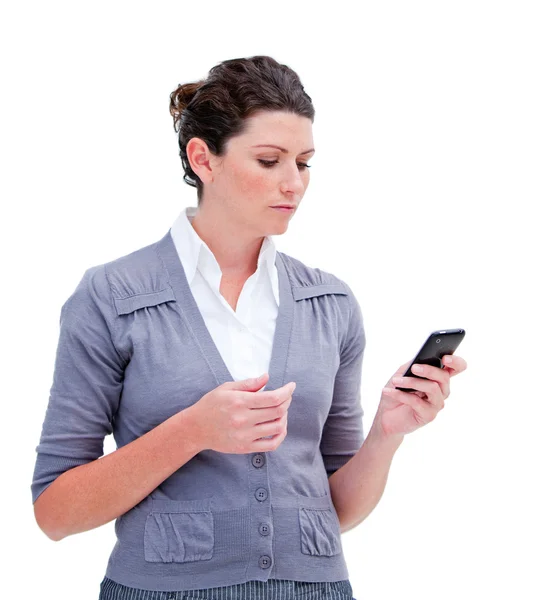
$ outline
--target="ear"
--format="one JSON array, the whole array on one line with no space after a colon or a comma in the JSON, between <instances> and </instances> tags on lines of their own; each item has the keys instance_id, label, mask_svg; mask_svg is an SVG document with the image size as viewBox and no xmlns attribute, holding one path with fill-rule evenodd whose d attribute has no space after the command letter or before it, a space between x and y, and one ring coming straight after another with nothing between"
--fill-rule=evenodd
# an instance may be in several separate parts
<instances>
[{"instance_id":1,"label":"ear","mask_svg":"<svg viewBox=\"0 0 534 600\"><path fill-rule=\"evenodd\" d=\"M219 160L215 155L211 153L205 141L197 137L195 137L190 139L186 147L186 151L189 163L191 168L204 184L205 183L213 181L215 173L215 168L218 164Z\"/></svg>"}]
</instances>

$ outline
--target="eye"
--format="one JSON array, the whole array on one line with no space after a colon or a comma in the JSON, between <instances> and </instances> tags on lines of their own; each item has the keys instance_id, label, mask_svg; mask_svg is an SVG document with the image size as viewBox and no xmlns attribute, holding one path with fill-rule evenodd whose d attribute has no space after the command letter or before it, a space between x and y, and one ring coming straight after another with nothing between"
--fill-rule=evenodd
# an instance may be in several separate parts
<instances>
[{"instance_id":1,"label":"eye","mask_svg":"<svg viewBox=\"0 0 534 600\"><path fill-rule=\"evenodd\" d=\"M270 161L259 159L258 158L258 162L264 166L266 168L270 168L272 167L280 161ZM311 165L309 165L305 163L297 163L300 170L302 170L305 168L311 168Z\"/></svg>"}]
</instances>

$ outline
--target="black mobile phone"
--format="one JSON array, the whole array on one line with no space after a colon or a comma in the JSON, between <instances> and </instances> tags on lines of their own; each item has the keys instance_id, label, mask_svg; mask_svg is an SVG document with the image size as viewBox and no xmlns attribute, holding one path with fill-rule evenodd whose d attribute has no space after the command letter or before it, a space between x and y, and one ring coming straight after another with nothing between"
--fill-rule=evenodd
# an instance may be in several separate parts
<instances>
[{"instance_id":1,"label":"black mobile phone","mask_svg":"<svg viewBox=\"0 0 534 600\"><path fill-rule=\"evenodd\" d=\"M448 330L435 331L431 333L411 363L404 375L412 377L425 378L412 373L411 368L414 364L426 364L438 367L443 369L443 365L441 360L443 356L453 354L465 336L465 329L450 329ZM408 392L413 392L418 391L411 388L407 388L395 386L397 389Z\"/></svg>"}]
</instances>

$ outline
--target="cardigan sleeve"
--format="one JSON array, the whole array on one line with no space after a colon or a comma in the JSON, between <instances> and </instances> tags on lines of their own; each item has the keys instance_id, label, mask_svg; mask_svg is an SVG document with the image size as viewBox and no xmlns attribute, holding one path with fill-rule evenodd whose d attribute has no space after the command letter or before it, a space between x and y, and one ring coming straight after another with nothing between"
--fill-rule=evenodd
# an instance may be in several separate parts
<instances>
[{"instance_id":1,"label":"cardigan sleeve","mask_svg":"<svg viewBox=\"0 0 534 600\"><path fill-rule=\"evenodd\" d=\"M112 333L113 324L116 313L112 307L111 291L106 276L105 265L87 269L74 291L61 308L59 338L56 353L53 379L39 443L35 450L37 454L31 487L33 502L61 474L72 468L95 460L103 455L103 440L112 430L112 419L119 405L125 369L127 361L119 354L113 342Z\"/></svg>"},{"instance_id":2,"label":"cardigan sleeve","mask_svg":"<svg viewBox=\"0 0 534 600\"><path fill-rule=\"evenodd\" d=\"M348 291L347 295L349 307L348 325L341 341L340 352L340 362L334 382L332 404L323 429L320 447L325 467L328 477L350 460L362 446L364 440L363 419L364 412L361 403L361 390L362 366L366 341L362 313L358 302L349 286L345 284Z\"/></svg>"}]
</instances>

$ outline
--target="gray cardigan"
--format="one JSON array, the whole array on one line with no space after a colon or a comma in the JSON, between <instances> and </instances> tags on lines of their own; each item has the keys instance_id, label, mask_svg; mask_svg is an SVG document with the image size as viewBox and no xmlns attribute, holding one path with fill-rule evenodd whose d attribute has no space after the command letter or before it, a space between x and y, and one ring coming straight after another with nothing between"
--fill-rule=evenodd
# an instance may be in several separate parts
<instances>
[{"instance_id":1,"label":"gray cardigan","mask_svg":"<svg viewBox=\"0 0 534 600\"><path fill-rule=\"evenodd\" d=\"M275 451L244 454L230 454L207 450L198 453L138 504L115 521L116 542L108 561L106 576L126 586L160 591L185 590L231 585L251 580L290 579L305 581L337 581L349 578L340 538L340 526L327 479L359 450L364 438L360 392L365 336L360 307L350 287L336 276L277 251L276 266L279 278L280 301L266 391L294 380L297 385L288 414L287 436ZM33 501L64 471L102 457L104 436L113 433L118 448L140 437L224 382L233 380L204 322L188 284L169 230L161 240L110 262L87 269L76 289L61 308L60 329L52 387L40 438L31 488Z\"/></svg>"}]
</instances>

